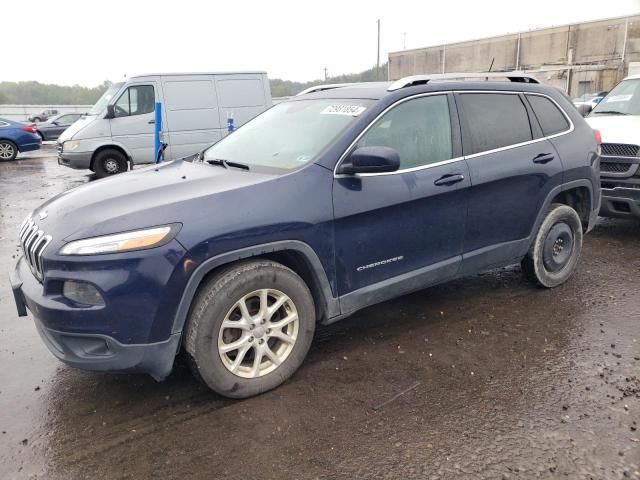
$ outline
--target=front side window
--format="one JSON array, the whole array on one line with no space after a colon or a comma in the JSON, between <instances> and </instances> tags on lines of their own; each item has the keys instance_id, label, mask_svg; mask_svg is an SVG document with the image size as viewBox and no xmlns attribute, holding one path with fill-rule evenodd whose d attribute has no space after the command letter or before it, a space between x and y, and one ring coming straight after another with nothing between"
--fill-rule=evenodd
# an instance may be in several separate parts
<instances>
[{"instance_id":1,"label":"front side window","mask_svg":"<svg viewBox=\"0 0 640 480\"><path fill-rule=\"evenodd\" d=\"M527 94L526 96L542 129L544 135L547 136L562 132L567 130L571 127L565 115L560 110L549 98L538 95L531 95Z\"/></svg>"},{"instance_id":2,"label":"front side window","mask_svg":"<svg viewBox=\"0 0 640 480\"><path fill-rule=\"evenodd\" d=\"M316 99L285 102L277 105L250 121L234 132L204 151L203 161L224 160L248 165L251 169L255 167L280 170L292 170L303 166L314 160L323 149L327 146L374 102L370 100L358 99Z\"/></svg>"},{"instance_id":3,"label":"front side window","mask_svg":"<svg viewBox=\"0 0 640 480\"><path fill-rule=\"evenodd\" d=\"M144 114L153 112L155 107L155 96L153 86L149 85L130 86L120 97L115 104L115 116L118 117L130 116Z\"/></svg>"},{"instance_id":4,"label":"front side window","mask_svg":"<svg viewBox=\"0 0 640 480\"><path fill-rule=\"evenodd\" d=\"M619 84L607 95L597 105L593 110L591 115L640 115L640 79L632 79L623 81Z\"/></svg>"},{"instance_id":5,"label":"front side window","mask_svg":"<svg viewBox=\"0 0 640 480\"><path fill-rule=\"evenodd\" d=\"M400 154L400 170L422 166L452 159L452 142L450 118L447 95L435 95L422 97L402 102L378 119L357 143L355 147L380 146L393 148Z\"/></svg>"},{"instance_id":6,"label":"front side window","mask_svg":"<svg viewBox=\"0 0 640 480\"><path fill-rule=\"evenodd\" d=\"M463 116L463 123L466 127L467 135L470 151L466 154L473 154L530 141L533 137L526 108L518 95L514 94L486 93L463 93L458 96Z\"/></svg>"}]
</instances>

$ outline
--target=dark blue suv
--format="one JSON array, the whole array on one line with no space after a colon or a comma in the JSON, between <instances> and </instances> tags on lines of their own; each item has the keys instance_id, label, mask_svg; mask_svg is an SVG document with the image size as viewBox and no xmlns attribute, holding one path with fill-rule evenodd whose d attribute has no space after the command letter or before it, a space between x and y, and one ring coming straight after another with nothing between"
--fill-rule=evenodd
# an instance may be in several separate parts
<instances>
[{"instance_id":1,"label":"dark blue suv","mask_svg":"<svg viewBox=\"0 0 640 480\"><path fill-rule=\"evenodd\" d=\"M545 288L565 283L576 267L584 234L593 226L599 207L599 147L595 134L560 91L536 84L533 79L512 74L509 81L440 81L430 77L410 77L397 82L322 87L275 106L189 161L177 160L106 179L65 192L40 206L24 222L19 232L24 253L11 277L19 315L31 311L44 342L55 356L74 367L99 371L146 372L161 380L170 373L176 354L184 347L197 375L211 388L224 396L242 398L274 388L294 373L308 352L317 322L332 323L364 307L435 284L488 269L521 262L523 272Z\"/></svg>"}]
</instances>

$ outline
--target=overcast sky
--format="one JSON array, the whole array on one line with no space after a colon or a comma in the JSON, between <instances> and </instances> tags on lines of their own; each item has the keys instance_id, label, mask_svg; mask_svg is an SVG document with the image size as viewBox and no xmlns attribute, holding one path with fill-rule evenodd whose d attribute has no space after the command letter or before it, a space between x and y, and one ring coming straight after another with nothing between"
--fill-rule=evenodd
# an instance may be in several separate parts
<instances>
[{"instance_id":1,"label":"overcast sky","mask_svg":"<svg viewBox=\"0 0 640 480\"><path fill-rule=\"evenodd\" d=\"M136 74L166 71L266 70L270 77L304 81L322 78L325 66L331 75L361 71L374 65L376 60L376 19L381 18L381 64L386 60L388 51L403 50L406 35L406 49L580 21L640 13L640 0L538 0L527 2L495 0L450 0L445 2L372 0L365 1L333 0L300 1L112 0L99 2L88 0L5 0L0 8L2 23L0 34L4 39L0 80L37 80L46 83L96 85L107 79L114 81Z\"/></svg>"}]
</instances>

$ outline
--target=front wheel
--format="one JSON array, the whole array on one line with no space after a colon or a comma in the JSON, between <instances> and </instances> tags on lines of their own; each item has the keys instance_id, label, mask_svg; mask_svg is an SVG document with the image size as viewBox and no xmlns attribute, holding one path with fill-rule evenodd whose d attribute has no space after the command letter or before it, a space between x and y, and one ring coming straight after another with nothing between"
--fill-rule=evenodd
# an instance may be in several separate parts
<instances>
[{"instance_id":1,"label":"front wheel","mask_svg":"<svg viewBox=\"0 0 640 480\"><path fill-rule=\"evenodd\" d=\"M521 265L526 276L541 286L549 288L555 287L567 281L575 269L581 252L583 237L582 223L579 216L575 210L569 206L562 204L552 204L544 219L530 248Z\"/></svg>"},{"instance_id":2,"label":"front wheel","mask_svg":"<svg viewBox=\"0 0 640 480\"><path fill-rule=\"evenodd\" d=\"M232 398L245 398L273 389L289 378L301 365L310 347L315 329L316 318L312 295L304 282L295 272L276 262L259 260L239 263L218 273L203 285L195 299L187 322L184 344L191 358L195 376L200 378L213 390L222 395Z\"/></svg>"},{"instance_id":3,"label":"front wheel","mask_svg":"<svg viewBox=\"0 0 640 480\"><path fill-rule=\"evenodd\" d=\"M127 171L128 167L126 158L120 151L113 149L106 149L97 153L93 162L93 170L99 178L102 178Z\"/></svg>"}]
</instances>

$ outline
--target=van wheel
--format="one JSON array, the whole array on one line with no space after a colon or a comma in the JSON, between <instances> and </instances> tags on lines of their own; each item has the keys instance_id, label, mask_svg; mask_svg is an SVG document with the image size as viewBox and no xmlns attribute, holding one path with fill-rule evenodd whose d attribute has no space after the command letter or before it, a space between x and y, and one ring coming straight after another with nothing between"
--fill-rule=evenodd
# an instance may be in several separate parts
<instances>
[{"instance_id":1,"label":"van wheel","mask_svg":"<svg viewBox=\"0 0 640 480\"><path fill-rule=\"evenodd\" d=\"M128 164L124 155L117 150L111 149L105 149L96 154L93 164L93 170L99 178L103 178L109 176L128 171Z\"/></svg>"},{"instance_id":2,"label":"van wheel","mask_svg":"<svg viewBox=\"0 0 640 480\"><path fill-rule=\"evenodd\" d=\"M184 338L185 349L192 358L191 364L195 374L202 379L207 386L221 395L232 398L245 398L273 389L289 378L301 365L310 347L314 333L316 320L313 298L306 284L295 272L276 262L260 260L243 262L223 270L202 285L191 307Z\"/></svg>"},{"instance_id":3,"label":"van wheel","mask_svg":"<svg viewBox=\"0 0 640 480\"><path fill-rule=\"evenodd\" d=\"M0 160L10 161L15 159L17 155L18 151L17 146L12 142L8 140L0 140Z\"/></svg>"},{"instance_id":4,"label":"van wheel","mask_svg":"<svg viewBox=\"0 0 640 480\"><path fill-rule=\"evenodd\" d=\"M560 204L552 204L540 227L533 243L529 251L521 263L524 274L539 285L549 288L555 287L565 282L575 270L581 251L583 239L583 231L580 217L574 209L566 205Z\"/></svg>"}]
</instances>

